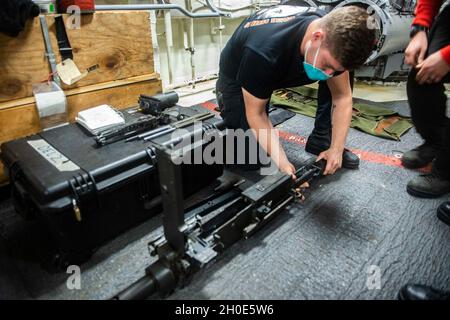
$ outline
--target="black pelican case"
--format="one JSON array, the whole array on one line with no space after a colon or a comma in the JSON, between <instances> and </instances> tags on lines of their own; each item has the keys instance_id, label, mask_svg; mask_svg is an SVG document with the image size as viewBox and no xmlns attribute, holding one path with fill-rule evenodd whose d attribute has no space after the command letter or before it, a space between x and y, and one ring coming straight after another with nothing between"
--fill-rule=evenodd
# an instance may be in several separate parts
<instances>
[{"instance_id":1,"label":"black pelican case","mask_svg":"<svg viewBox=\"0 0 450 320\"><path fill-rule=\"evenodd\" d=\"M56 246L52 264L56 269L61 269L70 264L79 264L89 259L94 249L103 243L162 211L160 196L160 188L154 144L140 140L131 142L119 141L99 148L87 131L77 124L70 124L31 136L1 144L1 155L10 179L13 201L16 211L26 219L38 219L49 233ZM182 164L183 188L186 197L208 185L223 173L223 164ZM188 116L208 110L200 107L186 108L178 107L179 111ZM215 117L204 121L223 130L223 121ZM170 134L158 138L159 142L170 139Z\"/></svg>"}]
</instances>

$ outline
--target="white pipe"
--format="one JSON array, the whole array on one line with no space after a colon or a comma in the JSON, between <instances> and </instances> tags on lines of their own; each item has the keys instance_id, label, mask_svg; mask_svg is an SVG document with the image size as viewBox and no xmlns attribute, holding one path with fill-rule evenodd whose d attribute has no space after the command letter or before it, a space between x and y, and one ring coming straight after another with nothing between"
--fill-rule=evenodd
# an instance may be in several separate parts
<instances>
[{"instance_id":1,"label":"white pipe","mask_svg":"<svg viewBox=\"0 0 450 320\"><path fill-rule=\"evenodd\" d=\"M168 72L169 80L169 84L172 84L173 80L173 58L172 54L173 40L173 35L171 19L171 15L170 11L165 11L164 14L165 35L167 54Z\"/></svg>"},{"instance_id":2,"label":"white pipe","mask_svg":"<svg viewBox=\"0 0 450 320\"><path fill-rule=\"evenodd\" d=\"M183 81L178 83L171 84L164 87L164 89L168 91L169 90L179 89L180 88L185 87L191 84L191 80L187 81ZM217 73L211 73L211 74L195 79L195 83L197 84L217 79L218 77ZM211 88L215 87L212 84ZM204 90L209 90L209 88L205 89ZM199 92L204 91L202 90L201 90L197 92Z\"/></svg>"},{"instance_id":3,"label":"white pipe","mask_svg":"<svg viewBox=\"0 0 450 320\"><path fill-rule=\"evenodd\" d=\"M220 49L219 56L222 49L223 43L223 34L222 30L223 28L222 22L223 24L222 17L219 17L219 51ZM219 0L218 5L219 3L219 8L221 5L221 0Z\"/></svg>"},{"instance_id":4,"label":"white pipe","mask_svg":"<svg viewBox=\"0 0 450 320\"><path fill-rule=\"evenodd\" d=\"M187 47L185 47L186 50L190 52L191 75L192 87L193 89L195 89L195 81L196 83L195 76L196 78L195 62L194 58L195 58L194 31L194 23L193 18L189 19L189 23L187 29ZM185 4L187 9L192 12L192 4L191 0L185 0Z\"/></svg>"},{"instance_id":5,"label":"white pipe","mask_svg":"<svg viewBox=\"0 0 450 320\"><path fill-rule=\"evenodd\" d=\"M280 1L271 1L261 2L259 1L255 2L255 0L251 0L251 4L246 5L238 7L224 6L223 8L220 4L219 0L219 5L215 7L214 8L224 12L235 12L244 10L249 9L257 11L259 8L263 7L267 7L280 4L282 2ZM204 6L195 9L191 12L196 12L200 10L207 9L211 9L211 7L201 0L195 0ZM340 1L342 0L338 0L336 1Z\"/></svg>"},{"instance_id":6,"label":"white pipe","mask_svg":"<svg viewBox=\"0 0 450 320\"><path fill-rule=\"evenodd\" d=\"M157 4L123 5L95 5L95 10L98 11L124 10L177 10L183 13L183 14L192 18L198 18L217 17L221 15L230 17L230 13L224 13L218 10L212 5L210 4L209 0L205 0L212 12L206 13L195 13L188 11L179 5L175 4Z\"/></svg>"},{"instance_id":7,"label":"white pipe","mask_svg":"<svg viewBox=\"0 0 450 320\"><path fill-rule=\"evenodd\" d=\"M219 52L218 61L220 61L220 57L223 46L223 34L222 30L224 27L222 23L223 23L222 19L223 18L219 17L219 29L218 27L219 35ZM218 6L221 7L221 0L218 1Z\"/></svg>"},{"instance_id":8,"label":"white pipe","mask_svg":"<svg viewBox=\"0 0 450 320\"><path fill-rule=\"evenodd\" d=\"M161 73L160 56L159 46L157 32L156 33L157 25L156 27L157 21L155 11L149 11L150 15L150 26L152 41L153 53L153 59L155 66L155 71L160 74Z\"/></svg>"},{"instance_id":9,"label":"white pipe","mask_svg":"<svg viewBox=\"0 0 450 320\"><path fill-rule=\"evenodd\" d=\"M188 31L189 37L189 44L191 56L190 58L191 66L192 86L194 89L195 87L195 82L196 72L195 59L194 61L195 56L194 35L194 22L192 18L191 18L189 22L189 27Z\"/></svg>"}]
</instances>

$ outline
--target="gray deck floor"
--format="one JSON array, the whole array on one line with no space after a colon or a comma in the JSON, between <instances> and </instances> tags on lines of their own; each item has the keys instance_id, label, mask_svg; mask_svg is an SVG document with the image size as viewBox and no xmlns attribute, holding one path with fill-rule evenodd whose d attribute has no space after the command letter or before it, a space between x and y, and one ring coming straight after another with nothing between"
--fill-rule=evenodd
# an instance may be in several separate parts
<instances>
[{"instance_id":1,"label":"gray deck floor","mask_svg":"<svg viewBox=\"0 0 450 320\"><path fill-rule=\"evenodd\" d=\"M171 299L395 299L399 288L407 282L416 282L450 290L450 227L436 219L435 209L442 201L450 199L450 195L434 200L417 199L408 195L405 190L406 183L418 173L404 168L363 160L359 170L342 170L333 176L322 179L303 204L293 204L272 223L251 238L238 243L231 248L213 265L195 277L192 284L173 295ZM10 200L4 200L0 205L0 299L14 298L23 299L104 299L110 297L144 274L144 269L151 261L146 246L152 232L162 224L159 216L129 231L100 248L89 262L82 266L82 290L68 290L66 286L67 273L52 275L43 271L35 261L40 229L32 222L25 222L14 213ZM351 129L347 142L348 147L391 156L407 150L422 142L413 128L399 142L385 140ZM298 115L281 125L280 129L306 137L312 129L313 119ZM289 157L296 164L309 157L298 143L283 141ZM380 270L381 289L368 289L367 282L371 266L376 266ZM384 103L404 114L409 113L406 102Z\"/></svg>"}]
</instances>

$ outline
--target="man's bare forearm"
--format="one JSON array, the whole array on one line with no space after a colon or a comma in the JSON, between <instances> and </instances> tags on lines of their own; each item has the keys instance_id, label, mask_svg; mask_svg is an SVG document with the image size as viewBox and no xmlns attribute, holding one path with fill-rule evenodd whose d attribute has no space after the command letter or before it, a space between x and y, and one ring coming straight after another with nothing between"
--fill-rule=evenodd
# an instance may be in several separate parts
<instances>
[{"instance_id":1,"label":"man's bare forearm","mask_svg":"<svg viewBox=\"0 0 450 320\"><path fill-rule=\"evenodd\" d=\"M332 119L332 140L330 148L343 152L352 116L352 98L343 98L333 102Z\"/></svg>"},{"instance_id":2,"label":"man's bare forearm","mask_svg":"<svg viewBox=\"0 0 450 320\"><path fill-rule=\"evenodd\" d=\"M248 122L251 129L254 130L254 133L259 143L267 153L275 162L278 167L282 161L286 161L287 159L286 155L279 141L279 138L269 118L266 113L246 119Z\"/></svg>"},{"instance_id":3,"label":"man's bare forearm","mask_svg":"<svg viewBox=\"0 0 450 320\"><path fill-rule=\"evenodd\" d=\"M273 160L279 168L280 164L288 162L287 157L281 145L277 134L266 112L265 107L269 100L267 99L260 99L253 96L242 87L245 106L245 115L250 128L253 130L257 140L262 147Z\"/></svg>"}]
</instances>

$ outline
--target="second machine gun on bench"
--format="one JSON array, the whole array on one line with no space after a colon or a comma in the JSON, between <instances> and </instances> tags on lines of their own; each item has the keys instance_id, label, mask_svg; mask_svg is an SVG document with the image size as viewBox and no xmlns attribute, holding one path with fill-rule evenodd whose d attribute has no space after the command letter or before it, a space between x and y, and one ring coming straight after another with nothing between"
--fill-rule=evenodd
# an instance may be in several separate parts
<instances>
[{"instance_id":1,"label":"second machine gun on bench","mask_svg":"<svg viewBox=\"0 0 450 320\"><path fill-rule=\"evenodd\" d=\"M139 98L139 107L131 112L135 113L139 112L144 115L137 117L128 116L132 119L125 124L99 133L94 138L98 146L104 146L119 141L124 140L127 142L138 140L148 141L158 137L189 126L196 122L206 120L215 116L209 112L204 112L193 116L189 116L179 113L176 119L171 119L170 112L172 107L174 107L178 101L178 96L176 92L169 92L151 96L141 95Z\"/></svg>"}]
</instances>

